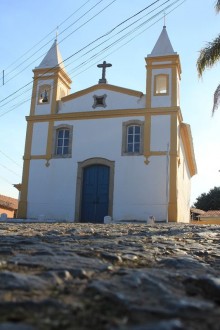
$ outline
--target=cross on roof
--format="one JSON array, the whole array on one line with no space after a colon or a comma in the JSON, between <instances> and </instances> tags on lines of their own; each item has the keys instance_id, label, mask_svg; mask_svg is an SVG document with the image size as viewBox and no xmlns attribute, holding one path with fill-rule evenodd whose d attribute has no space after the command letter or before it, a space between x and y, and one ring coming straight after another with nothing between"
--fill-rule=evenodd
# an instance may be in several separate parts
<instances>
[{"instance_id":1,"label":"cross on roof","mask_svg":"<svg viewBox=\"0 0 220 330\"><path fill-rule=\"evenodd\" d=\"M102 68L102 77L103 78L99 79L99 83L107 83L106 76L106 69L107 67L111 67L113 65L109 63L105 63L107 62L105 61L104 60L102 64L98 64L97 66L98 68Z\"/></svg>"}]
</instances>

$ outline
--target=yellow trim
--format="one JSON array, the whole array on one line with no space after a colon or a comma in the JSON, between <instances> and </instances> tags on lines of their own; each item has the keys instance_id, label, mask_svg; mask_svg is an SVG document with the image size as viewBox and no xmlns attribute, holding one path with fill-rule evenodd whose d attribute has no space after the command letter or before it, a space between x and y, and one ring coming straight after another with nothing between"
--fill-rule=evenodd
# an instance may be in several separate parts
<instances>
[{"instance_id":1,"label":"yellow trim","mask_svg":"<svg viewBox=\"0 0 220 330\"><path fill-rule=\"evenodd\" d=\"M152 87L152 68L148 68L147 64L146 66L147 70L146 85L146 107L150 109L151 107L151 103Z\"/></svg>"},{"instance_id":2,"label":"yellow trim","mask_svg":"<svg viewBox=\"0 0 220 330\"><path fill-rule=\"evenodd\" d=\"M30 160L34 160L47 159L47 154L43 155L34 155L30 156Z\"/></svg>"},{"instance_id":3,"label":"yellow trim","mask_svg":"<svg viewBox=\"0 0 220 330\"><path fill-rule=\"evenodd\" d=\"M150 150L151 132L151 115L152 114L148 113L145 115L144 132L144 155L146 159L145 162L147 165L149 162L149 158L151 154Z\"/></svg>"},{"instance_id":4,"label":"yellow trim","mask_svg":"<svg viewBox=\"0 0 220 330\"><path fill-rule=\"evenodd\" d=\"M27 205L28 185L29 178L30 162L31 148L32 144L33 130L33 123L31 122L29 123L28 123L26 136L25 149L24 160L23 169L22 180L20 198L18 208L17 217L20 218L26 218L27 212Z\"/></svg>"},{"instance_id":5,"label":"yellow trim","mask_svg":"<svg viewBox=\"0 0 220 330\"><path fill-rule=\"evenodd\" d=\"M153 156L166 156L167 155L167 151L150 151L150 155Z\"/></svg>"},{"instance_id":6,"label":"yellow trim","mask_svg":"<svg viewBox=\"0 0 220 330\"><path fill-rule=\"evenodd\" d=\"M35 113L35 107L37 95L37 90L38 82L36 79L33 83L33 88L31 100L30 113L30 115L34 115Z\"/></svg>"},{"instance_id":7,"label":"yellow trim","mask_svg":"<svg viewBox=\"0 0 220 330\"><path fill-rule=\"evenodd\" d=\"M176 69L174 66L172 69L172 86L171 91L172 89L171 102L171 106L177 106L177 88L178 90L177 82L178 84L177 79Z\"/></svg>"},{"instance_id":8,"label":"yellow trim","mask_svg":"<svg viewBox=\"0 0 220 330\"><path fill-rule=\"evenodd\" d=\"M172 107L174 108L167 107L169 108L149 109L144 108L136 109L128 109L106 110L100 110L94 111L94 110L82 112L68 113L61 113L41 115L29 116L26 117L26 120L36 122L55 121L76 120L97 119L102 118L100 119L111 118L123 117L136 116L145 116L146 113L153 115L166 115L177 114L181 121L182 119L182 115L179 107Z\"/></svg>"},{"instance_id":9,"label":"yellow trim","mask_svg":"<svg viewBox=\"0 0 220 330\"><path fill-rule=\"evenodd\" d=\"M129 89L117 86L106 84L98 84L96 85L95 85L85 89L69 95L62 98L61 100L64 102L80 97L89 93L94 92L101 89L117 92L132 96L139 97L139 98L143 96L143 94L142 92Z\"/></svg>"},{"instance_id":10,"label":"yellow trim","mask_svg":"<svg viewBox=\"0 0 220 330\"><path fill-rule=\"evenodd\" d=\"M159 94L155 94L155 76L160 75L158 72L158 74L154 76L154 87L153 85L154 90L152 92L152 87L153 71L157 69L170 69L171 73L169 74L170 80L168 87L168 89L171 82L171 107L177 106L177 102L178 96L177 94L178 90L177 82L178 84L177 78L177 74L180 80L181 78L181 66L180 62L179 55L169 55L167 56L149 57L145 58L146 62L147 76L147 81L146 100L147 108L150 108L152 104L152 97L155 96L165 96L169 94L170 93ZM163 74L165 73L160 73Z\"/></svg>"},{"instance_id":11,"label":"yellow trim","mask_svg":"<svg viewBox=\"0 0 220 330\"><path fill-rule=\"evenodd\" d=\"M46 155L46 159L49 160L52 158L52 154L53 154L52 150L53 144L53 136L54 122L52 121L49 122L48 131L47 144Z\"/></svg>"},{"instance_id":12,"label":"yellow trim","mask_svg":"<svg viewBox=\"0 0 220 330\"><path fill-rule=\"evenodd\" d=\"M180 124L180 128L181 140L182 140L186 158L187 163L190 173L191 177L195 175L197 173L197 169L194 151L193 144L193 142L191 132L190 125L183 123Z\"/></svg>"},{"instance_id":13,"label":"yellow trim","mask_svg":"<svg viewBox=\"0 0 220 330\"><path fill-rule=\"evenodd\" d=\"M177 67L178 74L181 75L182 69L181 71L181 66L180 59L178 54L174 55L169 55L153 57L154 56L150 57L150 56L145 58L145 59L147 63L147 69L148 67L153 68L168 68ZM165 62L170 62L168 63L163 63Z\"/></svg>"},{"instance_id":14,"label":"yellow trim","mask_svg":"<svg viewBox=\"0 0 220 330\"><path fill-rule=\"evenodd\" d=\"M62 79L66 80L66 82L69 86L72 82L72 81L66 72L62 68L58 67L56 68L37 68L33 70L35 77L35 79L39 79L37 80L44 79L50 79L52 76L54 79L54 75L56 78L58 75L62 75L64 78Z\"/></svg>"}]
</instances>

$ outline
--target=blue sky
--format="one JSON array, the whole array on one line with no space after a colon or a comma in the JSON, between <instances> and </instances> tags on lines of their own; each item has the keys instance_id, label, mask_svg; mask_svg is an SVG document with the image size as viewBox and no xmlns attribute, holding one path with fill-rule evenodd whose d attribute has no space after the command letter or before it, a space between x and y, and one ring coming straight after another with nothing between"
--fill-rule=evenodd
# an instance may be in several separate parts
<instances>
[{"instance_id":1,"label":"blue sky","mask_svg":"<svg viewBox=\"0 0 220 330\"><path fill-rule=\"evenodd\" d=\"M76 1L66 0L62 3L58 0L39 1L19 0L0 0L0 23L1 39L0 50L1 56L0 69L0 194L18 197L18 192L11 184L21 182L22 165L26 128L25 116L29 114L30 101L17 105L30 98L31 84L11 97L8 96L32 81L33 74L32 69L39 64L55 38L57 25L58 27L58 41L63 60L107 32L127 18L151 4L154 0L116 0L111 4L112 0L102 0L98 5L98 0L80 0ZM220 15L216 14L214 10L214 1L205 1L197 0L186 0L181 5L181 0L175 6L165 9L167 31L174 49L180 56L182 69L181 92L181 106L184 122L191 125L198 171L197 175L192 179L192 203L202 192L207 192L215 186L220 186L220 157L219 153L220 135L220 108L212 118L211 111L214 91L219 83L219 63L212 69L205 72L203 79L198 79L196 68L196 62L199 51L205 43L214 39L219 32ZM176 0L161 0L140 15L144 15L155 9L152 13L145 17L145 21L161 10L161 14L150 20L135 34L142 33L122 47L123 43L129 41L134 35L130 36L117 45L96 57L93 61L80 68L78 66L107 45L116 40L116 36L101 47L83 56L83 51L66 62L66 69L73 81L72 86L72 92L86 88L97 83L100 76L100 71L95 65L105 60L113 64L107 73L108 83L145 92L145 58L151 51L162 29L163 23L163 9ZM5 70L5 85L2 86L2 70ZM169 14L169 10L180 4L180 6ZM83 18L79 19L86 11L90 11ZM93 15L97 14L100 10L104 10L93 19ZM90 19L89 23L80 26ZM34 46L31 52L26 52ZM96 8L90 9L97 4Z\"/></svg>"}]
</instances>

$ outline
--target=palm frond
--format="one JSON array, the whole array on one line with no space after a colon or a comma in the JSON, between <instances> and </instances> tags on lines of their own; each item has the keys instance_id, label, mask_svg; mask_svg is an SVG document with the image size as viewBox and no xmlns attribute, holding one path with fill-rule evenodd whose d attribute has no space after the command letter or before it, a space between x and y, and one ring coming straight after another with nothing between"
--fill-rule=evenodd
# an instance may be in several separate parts
<instances>
[{"instance_id":1,"label":"palm frond","mask_svg":"<svg viewBox=\"0 0 220 330\"><path fill-rule=\"evenodd\" d=\"M220 86L219 84L214 94L214 100L213 105L212 114L213 116L216 110L217 110L220 103Z\"/></svg>"},{"instance_id":2,"label":"palm frond","mask_svg":"<svg viewBox=\"0 0 220 330\"><path fill-rule=\"evenodd\" d=\"M216 62L220 60L220 35L218 35L218 37L211 42L207 43L207 46L201 49L199 57L197 61L197 69L199 76L200 77L201 77L205 69L208 68L212 67ZM220 2L220 0L219 0L219 4Z\"/></svg>"},{"instance_id":3,"label":"palm frond","mask_svg":"<svg viewBox=\"0 0 220 330\"><path fill-rule=\"evenodd\" d=\"M220 0L217 0L215 7L215 9L217 13L220 12Z\"/></svg>"}]
</instances>

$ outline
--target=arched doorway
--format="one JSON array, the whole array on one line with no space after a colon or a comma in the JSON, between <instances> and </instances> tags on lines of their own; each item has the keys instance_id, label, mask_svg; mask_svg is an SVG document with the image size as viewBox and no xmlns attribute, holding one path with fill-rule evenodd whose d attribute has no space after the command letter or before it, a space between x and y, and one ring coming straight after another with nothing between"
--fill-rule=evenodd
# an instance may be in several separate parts
<instances>
[{"instance_id":1,"label":"arched doorway","mask_svg":"<svg viewBox=\"0 0 220 330\"><path fill-rule=\"evenodd\" d=\"M92 158L80 163L79 161L78 166L77 184L76 191L76 202L75 221L84 222L103 223L104 217L108 215L112 216L113 202L113 195L114 173L114 162L106 159L100 158Z\"/></svg>"}]
</instances>

